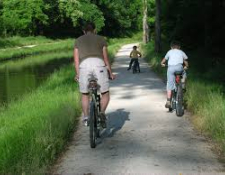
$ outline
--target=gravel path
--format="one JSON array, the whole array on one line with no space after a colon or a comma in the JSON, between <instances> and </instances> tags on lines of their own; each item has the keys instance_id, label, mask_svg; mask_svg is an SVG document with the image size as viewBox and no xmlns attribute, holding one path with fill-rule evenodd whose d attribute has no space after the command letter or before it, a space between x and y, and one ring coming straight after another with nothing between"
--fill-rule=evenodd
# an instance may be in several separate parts
<instances>
[{"instance_id":1,"label":"gravel path","mask_svg":"<svg viewBox=\"0 0 225 175\"><path fill-rule=\"evenodd\" d=\"M140 60L141 74L134 74L130 71L126 71L129 61L129 54L132 48L133 44L123 46L118 53L113 66L114 71L117 75L117 79L111 82L111 101L107 110L108 120L108 128L102 134L102 138L95 149L90 149L89 142L88 128L81 126L75 134L71 144L66 152L54 168L56 174L111 174L136 174L173 175L208 174L212 175L219 174L223 174L224 166L218 162L217 157L211 150L211 146L207 143L206 139L196 134L186 118L187 114L182 117L177 117L175 113L168 113L164 106L166 98L165 85L149 67L144 60Z\"/></svg>"}]
</instances>

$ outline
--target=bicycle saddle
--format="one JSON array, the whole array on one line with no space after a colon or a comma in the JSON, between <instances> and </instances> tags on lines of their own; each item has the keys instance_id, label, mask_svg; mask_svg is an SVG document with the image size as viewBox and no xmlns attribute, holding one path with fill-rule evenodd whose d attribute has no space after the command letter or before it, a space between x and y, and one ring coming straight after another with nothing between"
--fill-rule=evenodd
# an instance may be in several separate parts
<instances>
[{"instance_id":1,"label":"bicycle saddle","mask_svg":"<svg viewBox=\"0 0 225 175\"><path fill-rule=\"evenodd\" d=\"M173 74L178 75L182 75L183 73L183 71L177 71Z\"/></svg>"},{"instance_id":2,"label":"bicycle saddle","mask_svg":"<svg viewBox=\"0 0 225 175\"><path fill-rule=\"evenodd\" d=\"M94 89L98 89L99 88L99 84L98 86L97 81L98 79L93 76L92 76L88 79L89 83L88 88L91 89L89 88Z\"/></svg>"}]
</instances>

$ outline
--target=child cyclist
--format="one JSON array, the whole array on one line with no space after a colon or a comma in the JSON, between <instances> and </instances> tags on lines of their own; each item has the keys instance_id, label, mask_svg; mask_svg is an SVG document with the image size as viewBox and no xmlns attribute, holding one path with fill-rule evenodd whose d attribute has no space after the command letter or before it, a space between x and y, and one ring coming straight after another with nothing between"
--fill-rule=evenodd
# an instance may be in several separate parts
<instances>
[{"instance_id":1,"label":"child cyclist","mask_svg":"<svg viewBox=\"0 0 225 175\"><path fill-rule=\"evenodd\" d=\"M133 50L130 52L130 56L131 60L129 64L129 66L127 70L130 70L133 63L133 62L138 61L138 58L142 56L140 52L138 51L137 50L137 46L133 46ZM140 68L138 64L139 73L140 72Z\"/></svg>"},{"instance_id":2,"label":"child cyclist","mask_svg":"<svg viewBox=\"0 0 225 175\"><path fill-rule=\"evenodd\" d=\"M186 54L181 50L180 49L180 43L176 41L173 41L171 44L171 50L168 51L165 57L165 58L162 59L161 64L164 68L165 66L166 61L168 61L167 78L167 100L165 106L166 108L170 108L171 106L172 89L173 91L175 88L175 77L174 73L177 71L182 71L187 69L188 68L188 64L187 60L188 58ZM186 78L186 73L184 73L182 82L184 85L184 82ZM183 66L184 63L184 68Z\"/></svg>"}]
</instances>

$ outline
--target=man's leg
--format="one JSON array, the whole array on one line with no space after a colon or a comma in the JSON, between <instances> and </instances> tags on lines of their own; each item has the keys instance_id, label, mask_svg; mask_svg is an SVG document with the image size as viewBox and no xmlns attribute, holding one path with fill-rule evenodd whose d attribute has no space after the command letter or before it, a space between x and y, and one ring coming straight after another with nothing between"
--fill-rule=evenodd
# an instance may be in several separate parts
<instances>
[{"instance_id":1,"label":"man's leg","mask_svg":"<svg viewBox=\"0 0 225 175\"><path fill-rule=\"evenodd\" d=\"M130 61L130 62L129 66L127 70L130 70L134 61L133 57Z\"/></svg>"},{"instance_id":2,"label":"man's leg","mask_svg":"<svg viewBox=\"0 0 225 175\"><path fill-rule=\"evenodd\" d=\"M169 67L167 71L167 100L165 106L166 108L170 108L171 106L172 88L173 90L174 88L175 77L174 74L174 69L173 67Z\"/></svg>"},{"instance_id":3,"label":"man's leg","mask_svg":"<svg viewBox=\"0 0 225 175\"><path fill-rule=\"evenodd\" d=\"M82 93L82 100L81 98L82 102L82 109L84 117L88 117L89 115L89 94L85 93Z\"/></svg>"},{"instance_id":4,"label":"man's leg","mask_svg":"<svg viewBox=\"0 0 225 175\"><path fill-rule=\"evenodd\" d=\"M105 113L105 111L108 105L110 98L109 90L108 92L102 93L101 102L101 112Z\"/></svg>"},{"instance_id":5,"label":"man's leg","mask_svg":"<svg viewBox=\"0 0 225 175\"><path fill-rule=\"evenodd\" d=\"M167 90L167 99L169 99L170 100L172 96L172 91L171 90Z\"/></svg>"},{"instance_id":6,"label":"man's leg","mask_svg":"<svg viewBox=\"0 0 225 175\"><path fill-rule=\"evenodd\" d=\"M101 102L101 107L100 116L102 123L102 127L105 128L106 128L106 117L105 112L109 102L110 98L109 91L108 91L104 93L102 93L101 101L100 104Z\"/></svg>"}]
</instances>

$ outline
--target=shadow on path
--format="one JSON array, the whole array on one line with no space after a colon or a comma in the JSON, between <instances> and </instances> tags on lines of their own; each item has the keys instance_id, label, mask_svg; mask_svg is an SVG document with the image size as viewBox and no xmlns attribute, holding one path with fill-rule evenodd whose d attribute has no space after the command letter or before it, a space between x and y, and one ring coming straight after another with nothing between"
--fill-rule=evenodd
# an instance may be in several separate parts
<instances>
[{"instance_id":1,"label":"shadow on path","mask_svg":"<svg viewBox=\"0 0 225 175\"><path fill-rule=\"evenodd\" d=\"M121 129L124 125L126 121L130 121L129 116L130 112L125 111L122 107L121 109L118 109L114 112L108 113L107 116L108 116L107 127L103 132L101 138L103 139L109 137L113 137L115 133Z\"/></svg>"}]
</instances>

